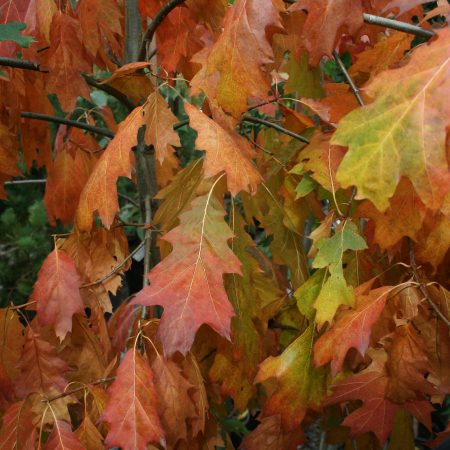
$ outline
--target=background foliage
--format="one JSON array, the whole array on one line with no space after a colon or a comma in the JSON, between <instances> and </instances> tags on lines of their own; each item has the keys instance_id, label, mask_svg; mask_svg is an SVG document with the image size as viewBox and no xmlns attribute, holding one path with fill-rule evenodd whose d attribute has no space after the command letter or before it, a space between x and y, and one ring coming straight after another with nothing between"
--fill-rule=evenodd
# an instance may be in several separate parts
<instances>
[{"instance_id":1,"label":"background foliage","mask_svg":"<svg viewBox=\"0 0 450 450\"><path fill-rule=\"evenodd\" d=\"M168 0L7 0L0 3L0 180L2 184L0 210L0 449L204 448L280 449L312 448L401 449L437 446L449 436L450 330L449 253L450 236L449 107L450 60L449 3L394 0Z\"/></svg>"}]
</instances>

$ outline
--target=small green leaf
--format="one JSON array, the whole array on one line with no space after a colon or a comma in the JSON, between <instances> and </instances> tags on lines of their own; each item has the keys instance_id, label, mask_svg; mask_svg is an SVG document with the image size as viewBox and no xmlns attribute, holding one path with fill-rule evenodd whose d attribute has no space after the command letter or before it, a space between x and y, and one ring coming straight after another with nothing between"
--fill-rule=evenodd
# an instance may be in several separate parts
<instances>
[{"instance_id":1,"label":"small green leaf","mask_svg":"<svg viewBox=\"0 0 450 450\"><path fill-rule=\"evenodd\" d=\"M30 43L34 41L33 37L29 36L24 36L19 33L24 30L28 26L24 23L14 22L9 23L3 24L0 25L0 41L14 41L20 46L24 48L28 48Z\"/></svg>"},{"instance_id":2,"label":"small green leaf","mask_svg":"<svg viewBox=\"0 0 450 450\"><path fill-rule=\"evenodd\" d=\"M305 196L314 190L317 185L317 184L308 174L304 174L300 182L297 186L295 190L297 194L296 199L300 198Z\"/></svg>"},{"instance_id":3,"label":"small green leaf","mask_svg":"<svg viewBox=\"0 0 450 450\"><path fill-rule=\"evenodd\" d=\"M332 272L340 266L341 266L342 256L346 250L362 250L367 248L366 242L364 240L359 234L356 226L354 223L347 221L343 226L341 231L337 233L329 239L320 239L317 244L318 252L313 262L313 267L318 268L322 268L330 266L330 272Z\"/></svg>"}]
</instances>

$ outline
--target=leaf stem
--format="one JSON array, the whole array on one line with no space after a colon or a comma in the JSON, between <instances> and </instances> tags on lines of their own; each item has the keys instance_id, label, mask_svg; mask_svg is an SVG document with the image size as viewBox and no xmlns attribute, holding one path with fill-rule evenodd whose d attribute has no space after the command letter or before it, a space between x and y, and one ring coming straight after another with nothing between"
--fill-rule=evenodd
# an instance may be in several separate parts
<instances>
[{"instance_id":1,"label":"leaf stem","mask_svg":"<svg viewBox=\"0 0 450 450\"><path fill-rule=\"evenodd\" d=\"M113 138L114 134L111 130L94 126L84 123L55 116L44 114L32 112L21 112L21 117L30 119L46 121L58 124L63 124L77 128L83 129L106 137Z\"/></svg>"},{"instance_id":2,"label":"leaf stem","mask_svg":"<svg viewBox=\"0 0 450 450\"><path fill-rule=\"evenodd\" d=\"M409 251L410 264L412 271L413 275L417 282L420 290L422 294L436 313L439 318L446 324L449 329L450 327L450 320L448 320L431 298L428 291L426 287L421 280L420 276L418 272L418 269L416 261L414 249L414 245L412 239L408 237L407 239Z\"/></svg>"},{"instance_id":3,"label":"leaf stem","mask_svg":"<svg viewBox=\"0 0 450 450\"><path fill-rule=\"evenodd\" d=\"M174 8L183 3L186 0L169 0L159 11L152 20L145 33L142 40L139 53L138 60L146 60L146 51L147 43L151 42L156 31L158 27L167 16Z\"/></svg>"}]
</instances>

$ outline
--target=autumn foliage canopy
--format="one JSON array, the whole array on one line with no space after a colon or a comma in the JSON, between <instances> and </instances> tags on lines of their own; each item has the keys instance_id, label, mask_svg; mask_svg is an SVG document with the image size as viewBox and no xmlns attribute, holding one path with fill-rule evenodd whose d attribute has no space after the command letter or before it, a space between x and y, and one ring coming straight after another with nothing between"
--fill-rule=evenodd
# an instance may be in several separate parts
<instances>
[{"instance_id":1,"label":"autumn foliage canopy","mask_svg":"<svg viewBox=\"0 0 450 450\"><path fill-rule=\"evenodd\" d=\"M450 168L450 38L448 1L424 5L418 0L138 0L1 0L0 5L0 184L38 170L45 174L45 206L50 224L61 230L48 238L54 248L43 261L27 304L19 305L12 298L0 312L0 449L196 449L293 450L305 441L304 429L319 422L325 441L367 448L414 448L418 424L428 432L431 447L450 433L432 434L431 414L450 391ZM111 295L120 295L127 270L140 253L146 274L139 290L112 309ZM130 196L137 214L133 223L124 219L123 210ZM127 230L138 228L141 242L131 242ZM1 187L1 195L6 200L8 188Z\"/></svg>"}]
</instances>

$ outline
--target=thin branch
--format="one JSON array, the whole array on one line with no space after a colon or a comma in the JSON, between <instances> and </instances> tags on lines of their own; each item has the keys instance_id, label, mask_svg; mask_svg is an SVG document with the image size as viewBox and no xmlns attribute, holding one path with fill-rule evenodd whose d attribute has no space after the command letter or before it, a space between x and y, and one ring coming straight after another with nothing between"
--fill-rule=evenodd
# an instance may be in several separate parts
<instances>
[{"instance_id":1,"label":"thin branch","mask_svg":"<svg viewBox=\"0 0 450 450\"><path fill-rule=\"evenodd\" d=\"M365 106L364 102L361 96L360 92L358 88L353 81L348 72L338 53L334 50L333 52L333 56L340 69L346 80L350 86L360 106Z\"/></svg>"},{"instance_id":2,"label":"thin branch","mask_svg":"<svg viewBox=\"0 0 450 450\"><path fill-rule=\"evenodd\" d=\"M189 125L189 119L185 119L185 120L179 122L173 125L173 129L176 130L184 126Z\"/></svg>"},{"instance_id":3,"label":"thin branch","mask_svg":"<svg viewBox=\"0 0 450 450\"><path fill-rule=\"evenodd\" d=\"M11 185L28 184L45 184L47 180L45 179L28 179L24 180L15 180L7 181L3 184L7 185Z\"/></svg>"},{"instance_id":4,"label":"thin branch","mask_svg":"<svg viewBox=\"0 0 450 450\"><path fill-rule=\"evenodd\" d=\"M369 24L376 25L400 31L429 39L435 35L434 31L427 30L415 25L400 21L386 18L380 16L376 16L371 14L363 13L364 22Z\"/></svg>"},{"instance_id":5,"label":"thin branch","mask_svg":"<svg viewBox=\"0 0 450 450\"><path fill-rule=\"evenodd\" d=\"M126 262L131 258L144 246L145 242L145 240L144 240L125 258L117 265L107 274L99 279L93 282L81 285L80 288L85 288L97 285L103 282L112 276L115 275L118 270L125 265Z\"/></svg>"},{"instance_id":6,"label":"thin branch","mask_svg":"<svg viewBox=\"0 0 450 450\"><path fill-rule=\"evenodd\" d=\"M86 389L86 385L82 385L84 386L67 391L53 397L43 400L45 402L52 402L59 399L73 394L82 391ZM90 383L87 383L87 385L96 385L106 383L108 383L113 381L117 378L114 376L113 377L109 377L100 379Z\"/></svg>"},{"instance_id":7,"label":"thin branch","mask_svg":"<svg viewBox=\"0 0 450 450\"><path fill-rule=\"evenodd\" d=\"M412 239L408 237L407 239L408 243L410 263L413 275L417 282L420 290L422 294L436 313L439 318L450 328L450 320L446 318L444 314L440 310L436 304L432 300L426 287L421 280L418 271L418 269L415 257L414 246Z\"/></svg>"},{"instance_id":8,"label":"thin branch","mask_svg":"<svg viewBox=\"0 0 450 450\"><path fill-rule=\"evenodd\" d=\"M146 53L146 49L147 43L151 42L156 31L158 27L171 11L176 7L181 4L185 2L185 0L169 0L167 4L163 6L159 12L155 16L146 31L143 37L140 48L138 60L145 61Z\"/></svg>"},{"instance_id":9,"label":"thin branch","mask_svg":"<svg viewBox=\"0 0 450 450\"><path fill-rule=\"evenodd\" d=\"M353 93L361 107L365 107L365 103L360 94L359 90L353 81L341 59L336 51L333 51L333 55L339 67L351 88ZM345 218L348 218L350 214L353 202L357 192L356 186L353 186L345 215Z\"/></svg>"},{"instance_id":10,"label":"thin branch","mask_svg":"<svg viewBox=\"0 0 450 450\"><path fill-rule=\"evenodd\" d=\"M57 124L63 124L74 127L86 130L106 137L113 138L114 134L111 130L104 128L97 127L92 125L63 118L45 114L30 112L22 112L21 117L32 119L39 120L56 123Z\"/></svg>"},{"instance_id":11,"label":"thin branch","mask_svg":"<svg viewBox=\"0 0 450 450\"><path fill-rule=\"evenodd\" d=\"M138 208L140 208L140 206L138 202L129 196L125 194L121 193L118 193L118 196L122 198L132 204Z\"/></svg>"},{"instance_id":12,"label":"thin branch","mask_svg":"<svg viewBox=\"0 0 450 450\"><path fill-rule=\"evenodd\" d=\"M87 74L82 73L82 75L86 81L90 86L103 91L121 101L124 105L128 107L129 110L133 110L137 105L129 98L121 92L111 86L107 84L102 84L98 82L95 78Z\"/></svg>"},{"instance_id":13,"label":"thin branch","mask_svg":"<svg viewBox=\"0 0 450 450\"><path fill-rule=\"evenodd\" d=\"M396 20L370 14L363 13L363 19L366 23L379 26L388 28L423 37L428 39L436 34L433 31L427 30L415 25L403 22ZM284 0L285 3L293 4L298 2L296 0Z\"/></svg>"},{"instance_id":14,"label":"thin branch","mask_svg":"<svg viewBox=\"0 0 450 450\"><path fill-rule=\"evenodd\" d=\"M285 134L301 141L307 144L310 142L308 139L296 133L286 129L281 126L277 124L260 118L244 115L241 119L241 121L249 122L253 123L260 124L270 127Z\"/></svg>"},{"instance_id":15,"label":"thin branch","mask_svg":"<svg viewBox=\"0 0 450 450\"><path fill-rule=\"evenodd\" d=\"M24 304L13 306L8 307L9 310L18 310L22 308L27 308L29 306L33 305L37 303L34 299L33 301L28 302Z\"/></svg>"},{"instance_id":16,"label":"thin branch","mask_svg":"<svg viewBox=\"0 0 450 450\"><path fill-rule=\"evenodd\" d=\"M48 71L41 70L40 65L37 63L31 61L25 60L16 59L14 58L0 57L0 66L6 66L15 68L19 68L28 70L37 71L45 73L48 73Z\"/></svg>"}]
</instances>

